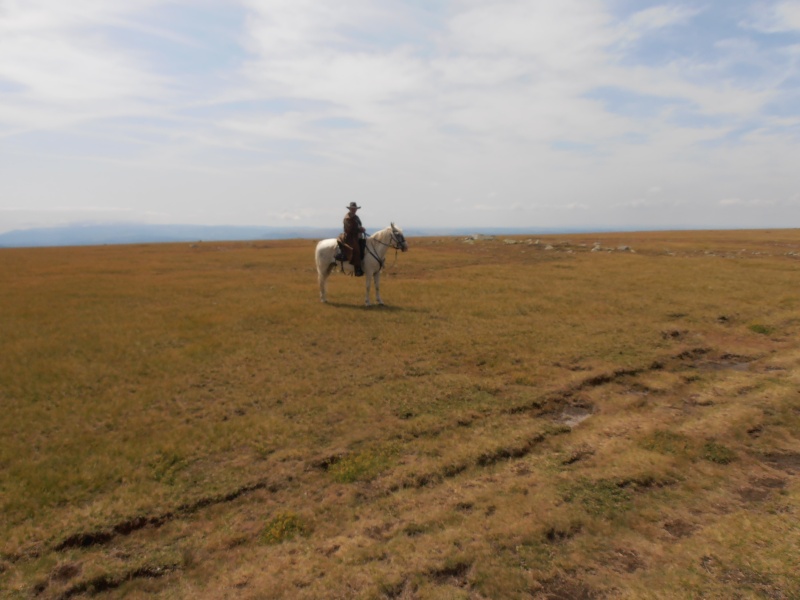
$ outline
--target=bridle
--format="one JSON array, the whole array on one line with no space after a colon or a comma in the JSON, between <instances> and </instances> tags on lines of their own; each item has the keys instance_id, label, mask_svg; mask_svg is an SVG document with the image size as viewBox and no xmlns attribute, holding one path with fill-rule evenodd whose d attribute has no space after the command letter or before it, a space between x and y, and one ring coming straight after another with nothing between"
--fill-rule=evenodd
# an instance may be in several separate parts
<instances>
[{"instance_id":1,"label":"bridle","mask_svg":"<svg viewBox=\"0 0 800 600\"><path fill-rule=\"evenodd\" d=\"M367 239L387 247L395 249L395 260L393 265L396 264L397 256L397 252L401 251L406 244L406 242L403 234L396 230L393 223L391 225L391 235L389 243L383 241L379 239L370 237ZM367 243L366 249L380 265L379 271L383 269L385 261L380 259L370 247Z\"/></svg>"}]
</instances>

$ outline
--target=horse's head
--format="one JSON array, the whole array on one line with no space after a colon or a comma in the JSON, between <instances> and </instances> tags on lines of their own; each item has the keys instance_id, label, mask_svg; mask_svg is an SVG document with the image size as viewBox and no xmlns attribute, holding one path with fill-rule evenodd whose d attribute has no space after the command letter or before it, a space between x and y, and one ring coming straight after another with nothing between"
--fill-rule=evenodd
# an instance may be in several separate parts
<instances>
[{"instance_id":1,"label":"horse's head","mask_svg":"<svg viewBox=\"0 0 800 600\"><path fill-rule=\"evenodd\" d=\"M402 230L393 223L390 223L392 240L396 248L405 253L408 249L408 245L404 237Z\"/></svg>"}]
</instances>

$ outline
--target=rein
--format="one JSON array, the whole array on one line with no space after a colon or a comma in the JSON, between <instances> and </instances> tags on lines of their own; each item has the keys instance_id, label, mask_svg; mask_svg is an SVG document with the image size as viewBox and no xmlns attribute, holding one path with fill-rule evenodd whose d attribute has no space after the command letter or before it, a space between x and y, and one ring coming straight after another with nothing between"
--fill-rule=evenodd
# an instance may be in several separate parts
<instances>
[{"instance_id":1,"label":"rein","mask_svg":"<svg viewBox=\"0 0 800 600\"><path fill-rule=\"evenodd\" d=\"M395 258L394 262L390 268L394 268L397 260L397 255L401 248L400 243L395 237L394 231L393 233L392 231L390 244L376 238L368 237L366 241L373 241L387 247L395 249ZM380 264L379 271L384 269L385 259L381 260L370 247L368 243L365 248L374 259ZM391 242L399 244L394 246Z\"/></svg>"}]
</instances>

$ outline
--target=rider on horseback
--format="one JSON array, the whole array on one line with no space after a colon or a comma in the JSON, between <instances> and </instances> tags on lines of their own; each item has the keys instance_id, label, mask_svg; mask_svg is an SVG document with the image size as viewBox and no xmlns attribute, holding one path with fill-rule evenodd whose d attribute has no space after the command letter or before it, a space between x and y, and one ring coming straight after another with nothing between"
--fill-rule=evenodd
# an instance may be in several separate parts
<instances>
[{"instance_id":1,"label":"rider on horseback","mask_svg":"<svg viewBox=\"0 0 800 600\"><path fill-rule=\"evenodd\" d=\"M356 214L357 210L361 208L355 202L351 202L348 207L348 213L343 219L344 231L338 238L340 243L344 248L349 263L353 265L356 276L363 276L362 263L362 251L360 239L365 230L360 219Z\"/></svg>"}]
</instances>

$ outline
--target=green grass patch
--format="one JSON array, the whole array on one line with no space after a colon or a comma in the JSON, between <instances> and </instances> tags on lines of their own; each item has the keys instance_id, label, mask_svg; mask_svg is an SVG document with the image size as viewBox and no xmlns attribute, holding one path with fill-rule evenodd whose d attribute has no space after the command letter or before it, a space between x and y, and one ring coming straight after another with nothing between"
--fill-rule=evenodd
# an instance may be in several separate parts
<instances>
[{"instance_id":1,"label":"green grass patch","mask_svg":"<svg viewBox=\"0 0 800 600\"><path fill-rule=\"evenodd\" d=\"M708 441L703 446L702 455L705 460L719 464L725 465L734 461L737 457L735 452L729 448L723 445L713 441Z\"/></svg>"},{"instance_id":2,"label":"green grass patch","mask_svg":"<svg viewBox=\"0 0 800 600\"><path fill-rule=\"evenodd\" d=\"M632 491L614 479L603 479L595 481L583 479L568 487L563 496L565 501L581 505L588 514L597 517L612 517L629 510L632 506Z\"/></svg>"},{"instance_id":3,"label":"green grass patch","mask_svg":"<svg viewBox=\"0 0 800 600\"><path fill-rule=\"evenodd\" d=\"M174 485L177 476L188 464L185 458L174 452L159 452L158 456L151 462L152 475L154 480L167 485Z\"/></svg>"},{"instance_id":4,"label":"green grass patch","mask_svg":"<svg viewBox=\"0 0 800 600\"><path fill-rule=\"evenodd\" d=\"M334 480L340 483L349 483L372 480L391 465L393 453L389 450L383 449L371 449L347 455L330 466L328 470Z\"/></svg>"},{"instance_id":5,"label":"green grass patch","mask_svg":"<svg viewBox=\"0 0 800 600\"><path fill-rule=\"evenodd\" d=\"M640 443L644 449L663 454L674 455L684 455L690 452L692 442L688 436L670 431L666 430L655 430L643 438Z\"/></svg>"},{"instance_id":6,"label":"green grass patch","mask_svg":"<svg viewBox=\"0 0 800 600\"><path fill-rule=\"evenodd\" d=\"M261 535L262 542L269 545L276 545L292 539L299 535L307 535L309 532L309 528L301 517L295 513L291 512L285 512L274 516L266 525Z\"/></svg>"},{"instance_id":7,"label":"green grass patch","mask_svg":"<svg viewBox=\"0 0 800 600\"><path fill-rule=\"evenodd\" d=\"M755 333L763 335L770 335L775 332L775 328L764 324L755 323L748 326L749 330Z\"/></svg>"}]
</instances>

